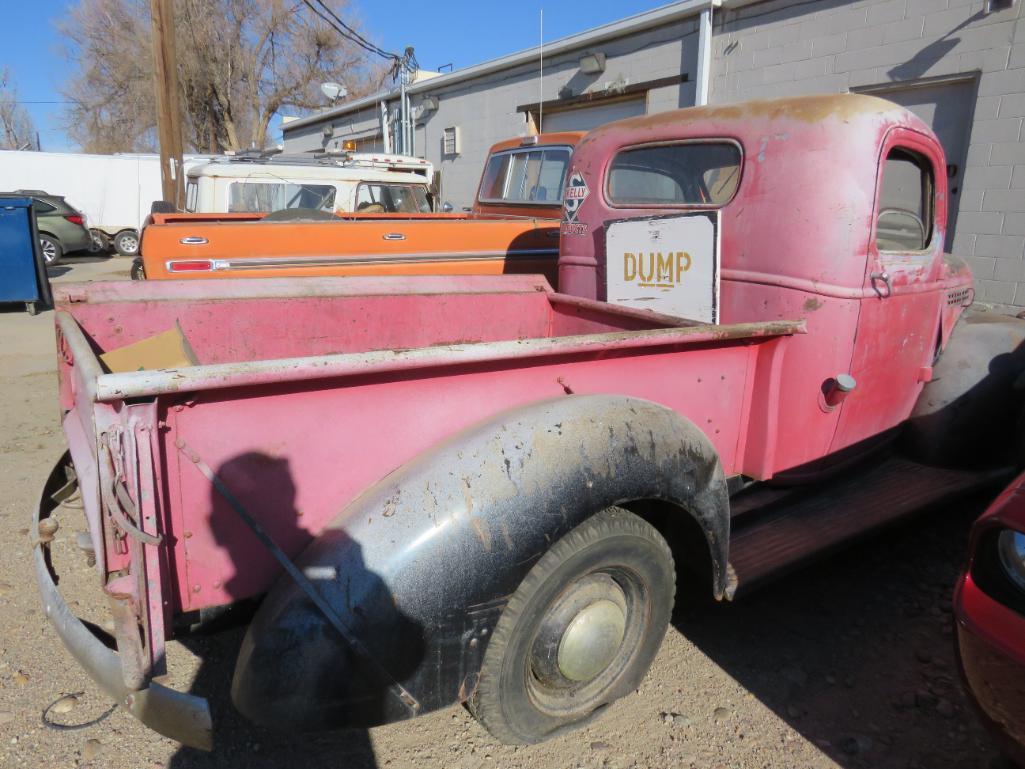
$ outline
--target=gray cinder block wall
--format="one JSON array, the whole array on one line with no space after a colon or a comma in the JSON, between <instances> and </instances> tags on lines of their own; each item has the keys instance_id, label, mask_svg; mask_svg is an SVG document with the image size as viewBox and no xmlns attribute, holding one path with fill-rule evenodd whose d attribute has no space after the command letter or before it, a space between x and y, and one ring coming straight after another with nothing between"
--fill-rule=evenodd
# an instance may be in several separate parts
<instances>
[{"instance_id":1,"label":"gray cinder block wall","mask_svg":"<svg viewBox=\"0 0 1025 769\"><path fill-rule=\"evenodd\" d=\"M714 11L710 101L716 103L812 93L864 90L907 103L928 88L943 90L945 102L932 121L955 121L960 157L947 159L957 167L956 215L949 224L954 239L947 246L970 262L977 281L977 300L1009 307L1025 307L1025 19L1025 0L993 0L993 9L983 0L765 0L757 2L726 0ZM452 83L452 77L439 77L437 86L414 96L414 107L427 95L438 97L438 109L420 116L416 134L417 154L429 158L443 173L443 198L458 207L471 205L488 147L499 140L528 134L530 125L521 105L603 91L610 84L634 84L687 74L689 82L648 90L644 96L648 114L693 105L697 72L697 15L657 27L608 39L546 58L543 82L533 62ZM377 105L330 118L334 140L371 136L380 124ZM322 122L285 131L287 151L309 151L323 148ZM608 56L604 74L584 77L579 68L579 57L599 50ZM459 155L442 155L441 134L449 126L460 126L462 147Z\"/></svg>"},{"instance_id":2,"label":"gray cinder block wall","mask_svg":"<svg viewBox=\"0 0 1025 769\"><path fill-rule=\"evenodd\" d=\"M978 301L1025 308L1025 96L1025 21L1022 0L1003 10L988 11L983 0L822 0L814 3L770 0L740 8L718 10L714 23L712 102L725 102L817 92L842 92L900 83L939 82L960 76L974 85L961 108L970 122L953 250L968 259L977 280Z\"/></svg>"},{"instance_id":3,"label":"gray cinder block wall","mask_svg":"<svg viewBox=\"0 0 1025 769\"><path fill-rule=\"evenodd\" d=\"M425 89L413 96L414 112L426 95L438 98L438 110L423 114L417 121L416 154L427 158L442 172L443 198L457 208L471 205L489 148L496 142L531 132L526 113L518 107L594 92L687 74L690 81L646 90L646 112L657 112L694 104L694 78L697 50L697 17L591 44L556 56L545 56L543 78L539 77L538 60L487 75L445 85L446 77L438 78L438 87ZM334 129L330 142L362 137L374 132L379 122L377 105L328 120ZM286 152L318 151L325 147L321 122L285 131ZM607 55L605 72L590 76L580 73L579 60L583 55L598 51ZM457 155L442 154L442 131L451 125L460 127L461 152ZM396 109L397 100L390 100L389 109Z\"/></svg>"}]
</instances>

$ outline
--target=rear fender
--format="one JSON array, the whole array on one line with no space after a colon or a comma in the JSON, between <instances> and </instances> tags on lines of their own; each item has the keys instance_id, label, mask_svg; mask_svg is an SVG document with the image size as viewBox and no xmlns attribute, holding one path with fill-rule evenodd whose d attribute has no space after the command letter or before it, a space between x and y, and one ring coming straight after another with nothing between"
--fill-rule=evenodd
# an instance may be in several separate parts
<instances>
[{"instance_id":1,"label":"rear fender","mask_svg":"<svg viewBox=\"0 0 1025 769\"><path fill-rule=\"evenodd\" d=\"M620 396L568 396L509 411L462 432L390 474L348 506L299 558L298 564L389 675L409 691L419 704L410 710L330 626L293 582L283 578L260 607L243 643L235 673L232 697L240 711L256 722L280 728L309 730L384 723L467 699L472 694L489 637L511 593L550 545L592 514L612 505L641 500L662 500L695 520L707 539L714 593L720 598L725 588L729 528L728 501L722 469L710 441L691 423L664 406Z\"/></svg>"}]
</instances>

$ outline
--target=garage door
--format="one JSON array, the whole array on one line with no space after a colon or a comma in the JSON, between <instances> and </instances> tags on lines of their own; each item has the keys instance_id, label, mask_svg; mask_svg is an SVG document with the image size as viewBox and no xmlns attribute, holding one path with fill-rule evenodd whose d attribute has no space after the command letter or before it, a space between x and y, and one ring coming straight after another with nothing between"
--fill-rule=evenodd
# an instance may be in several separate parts
<instances>
[{"instance_id":1,"label":"garage door","mask_svg":"<svg viewBox=\"0 0 1025 769\"><path fill-rule=\"evenodd\" d=\"M975 83L969 79L908 87L887 89L865 89L870 93L900 104L915 114L931 127L942 145L947 159L950 201L945 249L950 251L953 244L970 128L972 124L975 98Z\"/></svg>"},{"instance_id":2,"label":"garage door","mask_svg":"<svg viewBox=\"0 0 1025 769\"><path fill-rule=\"evenodd\" d=\"M605 123L645 114L645 97L620 101L543 113L542 130L546 132L589 130Z\"/></svg>"}]
</instances>

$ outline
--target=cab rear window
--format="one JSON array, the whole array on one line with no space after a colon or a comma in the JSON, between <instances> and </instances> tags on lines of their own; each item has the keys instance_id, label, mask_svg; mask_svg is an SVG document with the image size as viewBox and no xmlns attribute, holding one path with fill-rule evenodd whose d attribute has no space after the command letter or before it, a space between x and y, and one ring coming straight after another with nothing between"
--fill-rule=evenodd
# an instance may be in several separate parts
<instances>
[{"instance_id":1,"label":"cab rear window","mask_svg":"<svg viewBox=\"0 0 1025 769\"><path fill-rule=\"evenodd\" d=\"M284 181L278 182L250 181L246 182L232 182L229 186L228 212L271 212L279 210L298 208L332 211L334 207L336 188L331 185L305 184Z\"/></svg>"},{"instance_id":2,"label":"cab rear window","mask_svg":"<svg viewBox=\"0 0 1025 769\"><path fill-rule=\"evenodd\" d=\"M698 142L640 147L623 150L614 157L608 176L607 198L611 204L623 206L723 206L732 199L738 187L741 171L741 153L738 146L730 142Z\"/></svg>"},{"instance_id":3,"label":"cab rear window","mask_svg":"<svg viewBox=\"0 0 1025 769\"><path fill-rule=\"evenodd\" d=\"M566 171L571 154L569 148L555 147L524 150L513 150L495 154L489 160L482 183L479 198L480 202L495 203L518 203L561 204Z\"/></svg>"}]
</instances>

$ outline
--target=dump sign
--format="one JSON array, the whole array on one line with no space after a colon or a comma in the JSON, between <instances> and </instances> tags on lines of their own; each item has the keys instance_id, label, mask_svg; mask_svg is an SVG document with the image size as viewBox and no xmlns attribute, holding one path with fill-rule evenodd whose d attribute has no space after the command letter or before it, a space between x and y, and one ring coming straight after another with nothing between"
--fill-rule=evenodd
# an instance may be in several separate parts
<instances>
[{"instance_id":1,"label":"dump sign","mask_svg":"<svg viewBox=\"0 0 1025 769\"><path fill-rule=\"evenodd\" d=\"M669 216L606 222L606 301L707 323L719 323L719 212L702 212Z\"/></svg>"}]
</instances>

